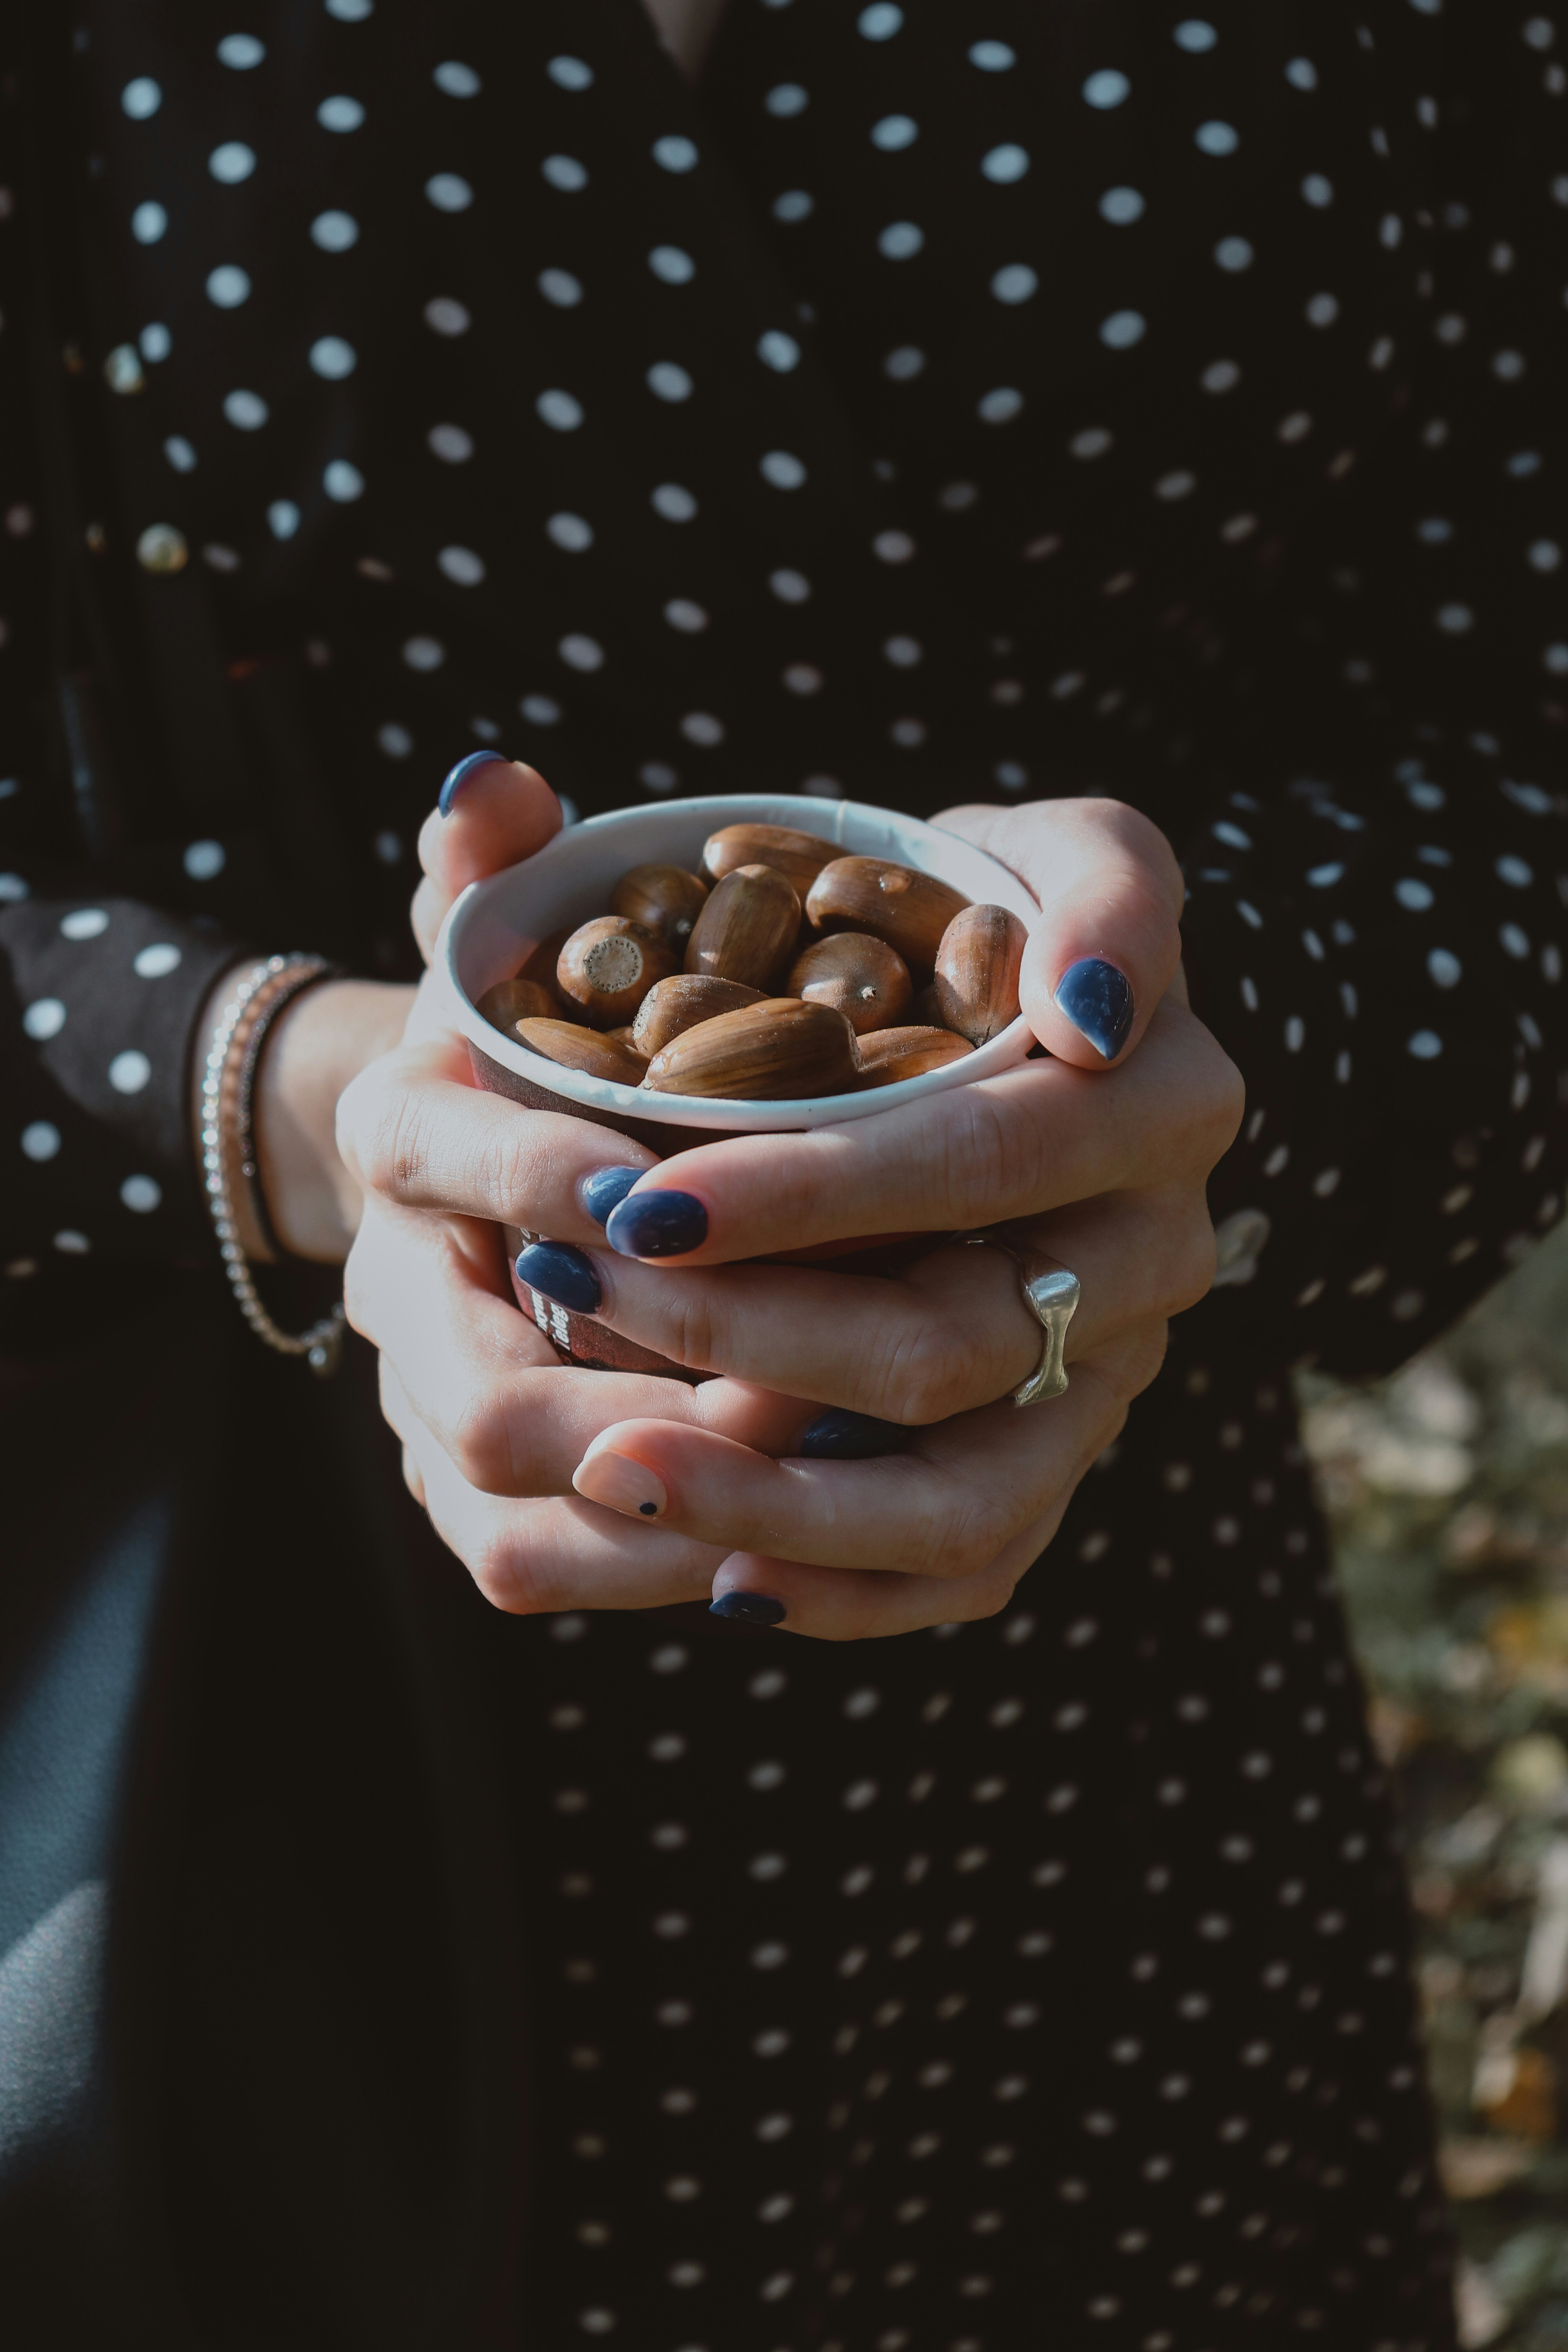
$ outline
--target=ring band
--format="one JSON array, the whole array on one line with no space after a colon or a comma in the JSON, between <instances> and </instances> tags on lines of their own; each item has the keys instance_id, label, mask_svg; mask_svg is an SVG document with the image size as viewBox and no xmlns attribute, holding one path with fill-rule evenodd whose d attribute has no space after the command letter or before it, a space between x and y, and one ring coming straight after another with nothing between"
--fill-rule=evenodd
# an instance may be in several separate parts
<instances>
[{"instance_id":1,"label":"ring band","mask_svg":"<svg viewBox=\"0 0 1568 2352\"><path fill-rule=\"evenodd\" d=\"M1036 1370L1012 1392L1011 1401L1017 1407L1061 1396L1069 1386L1064 1360L1067 1332L1081 1295L1079 1279L1067 1268L1056 1265L1035 1271L1040 1261L1026 1255L994 1230L964 1236L967 1245L994 1247L1009 1256L1018 1268L1022 1299L1042 1327L1044 1337L1041 1357Z\"/></svg>"}]
</instances>

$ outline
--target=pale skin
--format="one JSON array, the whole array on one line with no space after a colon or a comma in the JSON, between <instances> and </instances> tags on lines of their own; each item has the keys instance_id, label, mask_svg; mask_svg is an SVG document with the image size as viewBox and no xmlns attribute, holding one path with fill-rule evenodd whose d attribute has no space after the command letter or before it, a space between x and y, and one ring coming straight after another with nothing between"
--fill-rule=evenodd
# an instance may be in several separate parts
<instances>
[{"instance_id":1,"label":"pale skin","mask_svg":"<svg viewBox=\"0 0 1568 2352\"><path fill-rule=\"evenodd\" d=\"M1022 975L1024 1012L1052 1056L921 1106L824 1132L703 1147L662 1162L637 1144L569 1118L527 1111L474 1087L464 1043L444 1025L433 992L343 982L314 990L282 1017L264 1064L257 1124L268 1206L286 1247L323 1259L349 1251L345 1282L350 1321L381 1349L383 1401L413 1490L489 1599L507 1612L658 1606L743 1589L784 1603L784 1631L854 1639L994 1613L1052 1536L1078 1482L1160 1367L1167 1318L1204 1295L1215 1263L1204 1183L1240 1122L1240 1077L1186 1004L1179 961L1180 877L1164 837L1139 814L1110 801L1062 801L1016 810L955 808L938 820L1013 866L1042 900ZM719 1375L699 1385L566 1368L510 1297L498 1228L504 1222L547 1233L589 1254L604 1286L603 1320L668 1357ZM533 771L498 761L469 779L450 817L426 820L413 925L426 955L446 907L465 883L541 847L560 824L555 797ZM706 1202L709 1238L687 1257L646 1265L616 1255L578 1199L581 1183L600 1168L630 1165ZM1077 1272L1084 1298L1069 1336L1067 1396L1019 1411L1007 1400L1040 1355L1012 1260L944 1237L1006 1219L1026 1247ZM1107 956L1131 980L1139 1012L1124 1050L1109 1066L1050 1001L1061 971L1084 953ZM879 1230L931 1231L932 1252L899 1282L741 1265L757 1254ZM906 1449L884 1461L813 1462L791 1452L824 1405L904 1424Z\"/></svg>"}]
</instances>

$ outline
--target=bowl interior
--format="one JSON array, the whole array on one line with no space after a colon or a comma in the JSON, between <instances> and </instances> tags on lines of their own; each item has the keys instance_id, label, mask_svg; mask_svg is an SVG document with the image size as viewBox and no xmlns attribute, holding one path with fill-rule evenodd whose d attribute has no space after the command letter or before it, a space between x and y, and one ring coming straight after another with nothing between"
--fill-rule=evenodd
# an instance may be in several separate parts
<instances>
[{"instance_id":1,"label":"bowl interior","mask_svg":"<svg viewBox=\"0 0 1568 2352\"><path fill-rule=\"evenodd\" d=\"M632 866L664 861L696 870L707 835L722 826L745 821L788 826L841 844L843 854L888 857L939 877L973 901L1004 905L1030 923L1038 909L1023 882L984 851L915 819L857 802L756 794L669 802L610 813L566 828L533 857L469 887L449 909L435 954L454 1023L490 1058L549 1091L601 1110L678 1127L710 1128L718 1114L731 1131L788 1131L863 1117L1010 1067L1026 1055L1034 1038L1021 1019L971 1055L932 1072L867 1093L764 1102L722 1101L655 1094L565 1069L502 1035L477 1010L477 999L497 981L510 976L540 940L605 912L614 883Z\"/></svg>"}]
</instances>

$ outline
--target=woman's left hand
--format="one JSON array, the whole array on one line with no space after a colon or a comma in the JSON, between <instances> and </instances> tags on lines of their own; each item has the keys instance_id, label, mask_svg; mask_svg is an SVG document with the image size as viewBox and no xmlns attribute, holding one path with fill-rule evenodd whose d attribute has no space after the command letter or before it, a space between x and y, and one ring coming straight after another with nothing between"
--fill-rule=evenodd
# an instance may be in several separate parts
<instances>
[{"instance_id":1,"label":"woman's left hand","mask_svg":"<svg viewBox=\"0 0 1568 2352\"><path fill-rule=\"evenodd\" d=\"M610 1223L611 1246L565 1247L578 1280L597 1285L599 1319L674 1360L722 1374L721 1386L839 1407L852 1435L868 1420L902 1425L902 1449L881 1458L828 1460L759 1452L685 1414L602 1426L575 1467L573 1486L614 1527L634 1518L717 1562L711 1590L734 1612L821 1638L858 1638L995 1612L1054 1532L1078 1483L1161 1365L1166 1318L1204 1295L1214 1272L1205 1181L1240 1122L1240 1077L1187 1007L1178 965L1180 882L1163 839L1131 811L1082 803L949 813L945 824L977 838L1023 875L1044 902L1024 974L1024 1009L1055 1056L906 1109L808 1134L739 1139L679 1154L647 1171ZM441 1417L397 1381L385 1400L445 1537L460 1554L484 1553L495 1588L514 1543L521 1587L539 1504L468 1486L430 1429ZM1130 869L1149 876L1138 1015L1110 1056L1060 1013L1062 970L1096 952L1095 891L1121 851L1116 920L1125 948ZM1069 1390L1058 1400L1018 1409L1009 1393L1038 1362L1044 1335L1021 1298L1017 1265L1000 1251L937 1238L1007 1220L1014 1244L1079 1275L1083 1299L1068 1335ZM898 1282L822 1269L724 1263L888 1230L932 1233L933 1250ZM668 1242L637 1259L638 1203L669 1212L671 1193L695 1208L703 1236L672 1260ZM473 1197L444 1201L473 1216L516 1220L515 1204L493 1198L453 1135ZM1073 873L1075 823L1081 824L1084 866Z\"/></svg>"}]
</instances>

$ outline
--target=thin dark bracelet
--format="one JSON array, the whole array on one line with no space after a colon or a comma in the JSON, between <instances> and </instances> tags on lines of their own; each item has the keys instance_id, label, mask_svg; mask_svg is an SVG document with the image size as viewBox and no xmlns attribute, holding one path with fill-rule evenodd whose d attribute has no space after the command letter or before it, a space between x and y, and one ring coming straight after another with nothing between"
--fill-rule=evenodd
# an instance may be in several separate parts
<instances>
[{"instance_id":1,"label":"thin dark bracelet","mask_svg":"<svg viewBox=\"0 0 1568 2352\"><path fill-rule=\"evenodd\" d=\"M263 1001L248 1029L236 1079L234 1118L235 1149L239 1172L246 1183L254 1223L270 1257L284 1260L289 1254L279 1241L266 1199L254 1138L254 1090L264 1045L276 1020L284 1009L318 982L342 976L341 968L319 958L285 959L263 993Z\"/></svg>"}]
</instances>

